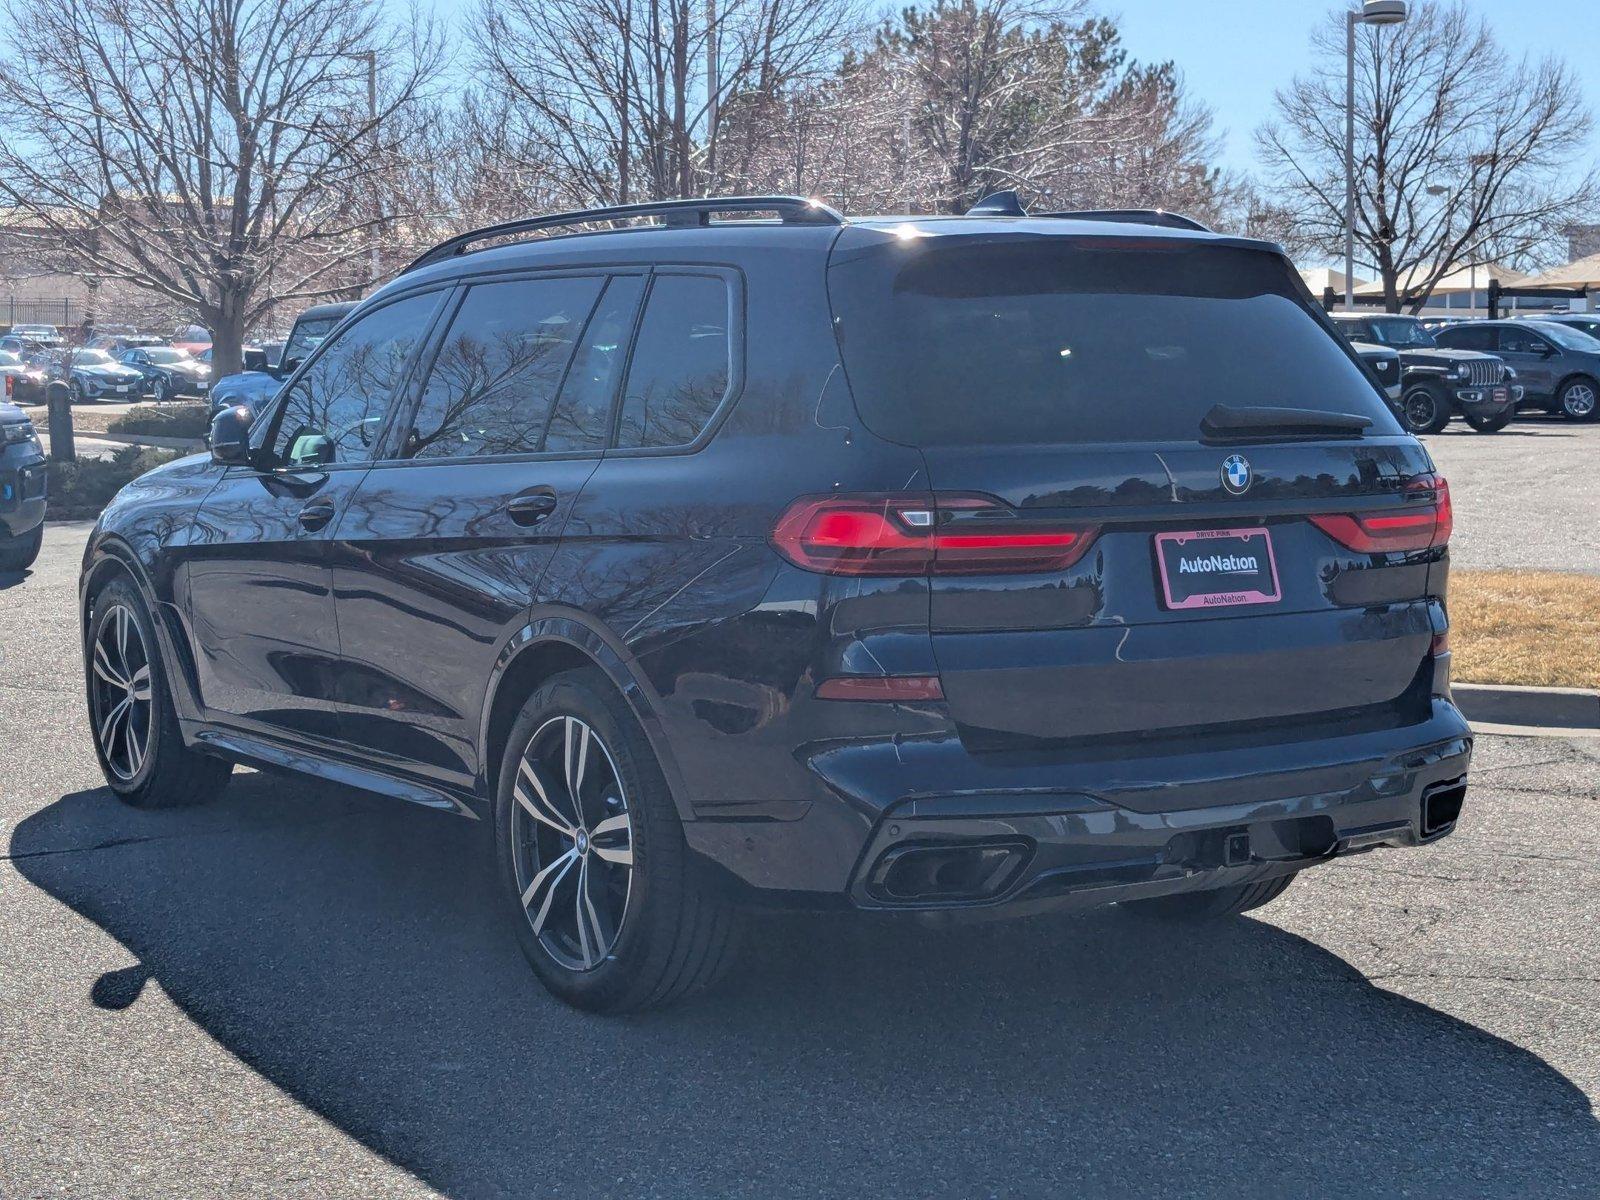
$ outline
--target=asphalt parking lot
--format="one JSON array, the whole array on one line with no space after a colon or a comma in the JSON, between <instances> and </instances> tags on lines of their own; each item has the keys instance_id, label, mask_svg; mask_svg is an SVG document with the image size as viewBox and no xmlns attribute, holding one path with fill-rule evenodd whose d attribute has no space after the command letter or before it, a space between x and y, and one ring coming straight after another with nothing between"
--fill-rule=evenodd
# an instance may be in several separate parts
<instances>
[{"instance_id":1,"label":"asphalt parking lot","mask_svg":"<svg viewBox=\"0 0 1600 1200\"><path fill-rule=\"evenodd\" d=\"M944 930L910 924L793 917L759 923L728 984L691 1005L641 1018L606 1021L569 1012L538 988L480 886L481 826L297 779L243 772L210 809L151 814L120 807L99 784L82 710L73 610L85 525L52 526L35 572L0 580L0 1196L36 1196L1019 1195L1594 1196L1600 1173L1600 829L1600 741L1482 738L1469 811L1458 834L1428 851L1377 853L1315 869L1257 917L1200 932L1157 928L1116 913ZM1461 461L1494 438L1434 439L1461 492Z\"/></svg>"},{"instance_id":2,"label":"asphalt parking lot","mask_svg":"<svg viewBox=\"0 0 1600 1200\"><path fill-rule=\"evenodd\" d=\"M1455 527L1451 542L1452 564L1458 568L1491 569L1535 568L1600 573L1600 484L1596 481L1600 458L1600 422L1576 424L1552 417L1537 416L1519 419L1495 435L1476 434L1458 417L1440 434L1422 438L1451 484L1455 511Z\"/></svg>"}]
</instances>

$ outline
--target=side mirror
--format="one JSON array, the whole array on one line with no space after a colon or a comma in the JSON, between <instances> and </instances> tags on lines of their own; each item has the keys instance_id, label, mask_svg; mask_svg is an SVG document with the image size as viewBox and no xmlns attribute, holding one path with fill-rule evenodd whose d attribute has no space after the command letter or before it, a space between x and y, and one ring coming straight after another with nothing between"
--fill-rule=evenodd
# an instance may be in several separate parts
<instances>
[{"instance_id":1,"label":"side mirror","mask_svg":"<svg viewBox=\"0 0 1600 1200\"><path fill-rule=\"evenodd\" d=\"M225 465L246 465L250 459L249 432L254 419L250 409L242 405L233 405L219 411L212 421L210 433L210 449L213 462Z\"/></svg>"},{"instance_id":2,"label":"side mirror","mask_svg":"<svg viewBox=\"0 0 1600 1200\"><path fill-rule=\"evenodd\" d=\"M299 367L304 357L286 357L280 359L276 366L270 372L276 379L285 380Z\"/></svg>"},{"instance_id":3,"label":"side mirror","mask_svg":"<svg viewBox=\"0 0 1600 1200\"><path fill-rule=\"evenodd\" d=\"M1545 343L1540 346L1539 352L1542 358L1550 358L1555 356L1558 352L1557 348L1547 343Z\"/></svg>"},{"instance_id":4,"label":"side mirror","mask_svg":"<svg viewBox=\"0 0 1600 1200\"><path fill-rule=\"evenodd\" d=\"M243 351L243 368L248 371L268 371L268 363L266 351L256 348L251 348Z\"/></svg>"}]
</instances>

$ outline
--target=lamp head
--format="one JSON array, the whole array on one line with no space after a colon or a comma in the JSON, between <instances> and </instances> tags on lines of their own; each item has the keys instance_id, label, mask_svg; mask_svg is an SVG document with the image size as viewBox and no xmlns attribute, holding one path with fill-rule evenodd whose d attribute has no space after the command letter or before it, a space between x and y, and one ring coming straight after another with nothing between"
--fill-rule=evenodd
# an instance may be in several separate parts
<instances>
[{"instance_id":1,"label":"lamp head","mask_svg":"<svg viewBox=\"0 0 1600 1200\"><path fill-rule=\"evenodd\" d=\"M1408 0L1364 0L1358 19L1362 23L1380 26L1402 24L1408 17Z\"/></svg>"}]
</instances>

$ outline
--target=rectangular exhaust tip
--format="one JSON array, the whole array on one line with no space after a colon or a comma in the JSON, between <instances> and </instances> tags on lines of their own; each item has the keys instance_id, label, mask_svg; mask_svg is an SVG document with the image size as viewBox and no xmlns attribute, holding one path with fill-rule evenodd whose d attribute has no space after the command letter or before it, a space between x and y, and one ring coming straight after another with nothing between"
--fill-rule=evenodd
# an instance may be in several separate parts
<instances>
[{"instance_id":1,"label":"rectangular exhaust tip","mask_svg":"<svg viewBox=\"0 0 1600 1200\"><path fill-rule=\"evenodd\" d=\"M1425 791L1422 802L1422 835L1426 838L1445 832L1453 826L1458 819L1463 806L1466 793L1466 780L1462 779L1437 785Z\"/></svg>"}]
</instances>

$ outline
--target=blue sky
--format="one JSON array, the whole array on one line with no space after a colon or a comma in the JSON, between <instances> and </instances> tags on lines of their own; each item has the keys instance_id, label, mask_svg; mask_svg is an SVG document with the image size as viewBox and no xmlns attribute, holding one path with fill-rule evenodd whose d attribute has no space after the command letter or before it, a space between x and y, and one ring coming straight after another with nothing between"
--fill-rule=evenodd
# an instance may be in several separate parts
<instances>
[{"instance_id":1,"label":"blue sky","mask_svg":"<svg viewBox=\"0 0 1600 1200\"><path fill-rule=\"evenodd\" d=\"M1106 0L1097 7L1118 18L1129 53L1145 61L1174 60L1182 71L1192 96L1213 108L1218 128L1226 133L1224 165L1241 170L1253 169L1252 131L1270 112L1274 90L1310 67L1309 34L1335 6L1321 0ZM1470 0L1467 7L1486 18L1501 44L1514 57L1540 58L1552 53L1564 58L1581 79L1591 110L1600 108L1600 3L1595 0ZM1591 137L1592 157L1600 158L1600 136Z\"/></svg>"}]
</instances>

